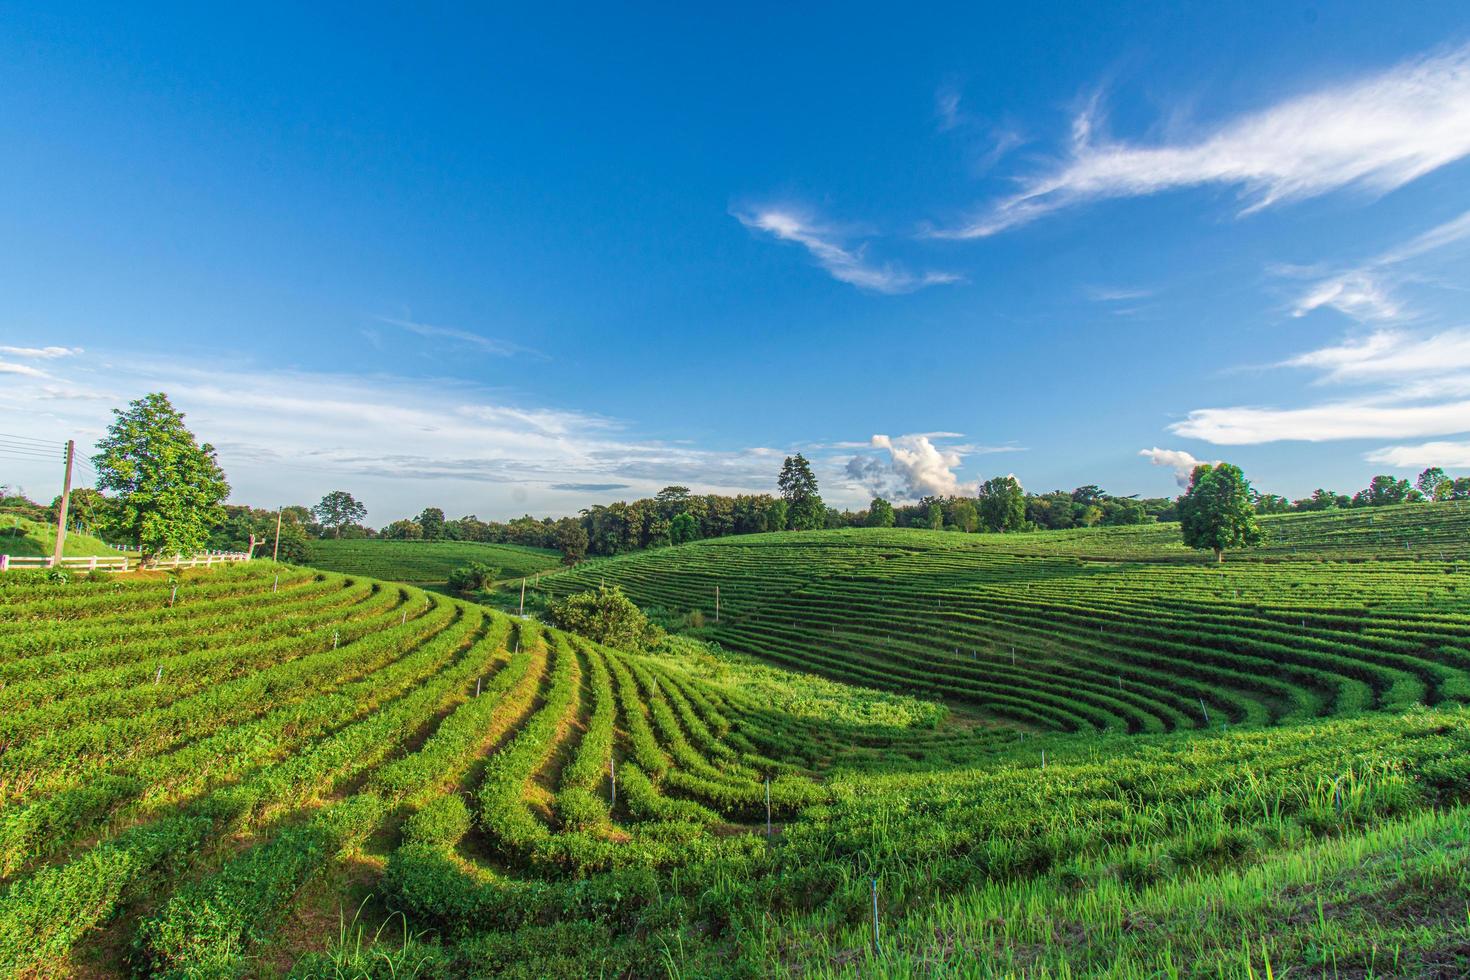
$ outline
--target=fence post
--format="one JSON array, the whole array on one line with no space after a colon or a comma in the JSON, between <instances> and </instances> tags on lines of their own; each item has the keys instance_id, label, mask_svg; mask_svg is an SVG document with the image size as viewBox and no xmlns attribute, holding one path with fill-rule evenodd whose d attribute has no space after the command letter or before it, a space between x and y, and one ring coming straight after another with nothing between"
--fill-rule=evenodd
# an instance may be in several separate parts
<instances>
[{"instance_id":1,"label":"fence post","mask_svg":"<svg viewBox=\"0 0 1470 980\"><path fill-rule=\"evenodd\" d=\"M0 554L0 572L8 571L9 566L9 560L10 556L7 554Z\"/></svg>"}]
</instances>

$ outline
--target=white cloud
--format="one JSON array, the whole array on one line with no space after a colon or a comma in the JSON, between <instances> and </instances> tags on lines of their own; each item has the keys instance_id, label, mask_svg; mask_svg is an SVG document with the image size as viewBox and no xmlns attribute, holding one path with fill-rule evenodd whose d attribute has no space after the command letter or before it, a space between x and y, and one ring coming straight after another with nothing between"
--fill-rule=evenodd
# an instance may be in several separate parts
<instances>
[{"instance_id":1,"label":"white cloud","mask_svg":"<svg viewBox=\"0 0 1470 980\"><path fill-rule=\"evenodd\" d=\"M1369 462L1385 464L1395 468L1408 469L1418 469L1433 466L1456 468L1470 468L1470 441L1434 441L1415 445L1405 445L1385 447L1365 454L1365 459Z\"/></svg>"},{"instance_id":2,"label":"white cloud","mask_svg":"<svg viewBox=\"0 0 1470 980\"><path fill-rule=\"evenodd\" d=\"M500 356L510 356L522 353L536 353L524 347L457 328L437 326L400 318L376 317L379 322L400 328L423 337L449 340L475 348L485 353Z\"/></svg>"},{"instance_id":3,"label":"white cloud","mask_svg":"<svg viewBox=\"0 0 1470 980\"><path fill-rule=\"evenodd\" d=\"M775 208L768 208L749 213L736 213L735 217L746 227L804 247L824 270L834 278L862 289L888 294L908 293L933 285L957 282L961 277L950 273L929 271L913 273L893 263L875 264L866 258L866 244L853 248L843 245L837 231L816 224L798 212Z\"/></svg>"},{"instance_id":4,"label":"white cloud","mask_svg":"<svg viewBox=\"0 0 1470 980\"><path fill-rule=\"evenodd\" d=\"M1470 431L1470 400L1423 405L1390 404L1379 397L1340 401L1297 408L1239 407L1201 409L1191 411L1185 420L1171 425L1169 430L1180 436L1200 439L1219 445L1247 445L1278 441L1319 441L1366 438L1399 438Z\"/></svg>"},{"instance_id":5,"label":"white cloud","mask_svg":"<svg viewBox=\"0 0 1470 980\"><path fill-rule=\"evenodd\" d=\"M1168 428L1176 434L1224 445L1242 445L1281 441L1321 441L1341 439L1406 438L1470 432L1470 328L1457 328L1433 334L1384 330L1291 357L1275 366L1318 371L1317 385L1351 386L1357 390L1325 402L1290 408L1254 405L1196 409Z\"/></svg>"},{"instance_id":6,"label":"white cloud","mask_svg":"<svg viewBox=\"0 0 1470 980\"><path fill-rule=\"evenodd\" d=\"M1291 98L1200 131L1191 137L1147 145L1100 136L1096 107L1089 107L1074 119L1070 156L1051 172L1024 179L1021 190L960 227L931 233L939 237L972 238L988 236L1067 207L1098 199L1143 196L1174 189L1211 185L1239 188L1246 214L1279 203L1350 187L1384 193L1470 154L1470 45L1447 52L1418 57L1374 75Z\"/></svg>"},{"instance_id":7,"label":"white cloud","mask_svg":"<svg viewBox=\"0 0 1470 980\"><path fill-rule=\"evenodd\" d=\"M1399 378L1418 380L1470 370L1470 329L1460 328L1425 336L1398 331L1380 330L1360 339L1298 355L1283 362L1283 366L1320 369L1326 372L1322 380L1329 382L1352 382Z\"/></svg>"},{"instance_id":8,"label":"white cloud","mask_svg":"<svg viewBox=\"0 0 1470 980\"><path fill-rule=\"evenodd\" d=\"M45 372L30 366L0 360L0 374L9 374L37 378L43 378L50 377Z\"/></svg>"},{"instance_id":9,"label":"white cloud","mask_svg":"<svg viewBox=\"0 0 1470 980\"><path fill-rule=\"evenodd\" d=\"M1430 253L1470 238L1470 210L1434 228L1401 245L1377 256L1358 267L1347 270L1316 282L1294 306L1292 314L1299 317L1319 308L1330 307L1358 320L1369 321L1399 320L1406 315L1405 307L1394 297L1394 289L1401 284L1402 274L1396 267Z\"/></svg>"},{"instance_id":10,"label":"white cloud","mask_svg":"<svg viewBox=\"0 0 1470 980\"><path fill-rule=\"evenodd\" d=\"M71 348L58 346L36 347L0 346L0 354L29 359L52 359L77 355L83 353L82 348Z\"/></svg>"},{"instance_id":11,"label":"white cloud","mask_svg":"<svg viewBox=\"0 0 1470 980\"><path fill-rule=\"evenodd\" d=\"M118 357L109 359L77 358L62 378L44 378L27 373L0 387L0 416L39 438L75 438L83 445L94 443L110 422L110 409L150 391L167 391L200 439L216 445L238 501L266 505L283 501L312 502L328 490L343 486L367 502L372 520L381 523L433 504L451 512L503 518L523 513L573 513L586 504L608 500L611 492L584 489L596 485L627 487L622 497L648 496L667 484L686 484L701 492L771 492L783 453L765 448L708 450L638 437L621 421L571 409L516 404L480 386L446 379L348 375L263 368L246 364ZM42 485L53 474L6 463L6 478Z\"/></svg>"},{"instance_id":12,"label":"white cloud","mask_svg":"<svg viewBox=\"0 0 1470 980\"><path fill-rule=\"evenodd\" d=\"M924 496L974 495L977 484L961 482L954 471L963 464L963 454L955 449L936 447L928 434L910 434L893 437L877 434L870 439L871 448L887 450L888 458L886 465L877 458L858 456L849 461L846 473L849 479L862 485L875 493L885 493L904 498L914 498Z\"/></svg>"},{"instance_id":13,"label":"white cloud","mask_svg":"<svg viewBox=\"0 0 1470 980\"><path fill-rule=\"evenodd\" d=\"M1171 450L1155 447L1139 451L1139 455L1148 458L1152 465L1165 467L1171 470L1177 484L1183 488L1187 488L1194 470L1198 465L1205 465L1207 461L1198 459L1188 452L1181 450ZM1208 461L1210 465L1218 465L1218 461Z\"/></svg>"}]
</instances>

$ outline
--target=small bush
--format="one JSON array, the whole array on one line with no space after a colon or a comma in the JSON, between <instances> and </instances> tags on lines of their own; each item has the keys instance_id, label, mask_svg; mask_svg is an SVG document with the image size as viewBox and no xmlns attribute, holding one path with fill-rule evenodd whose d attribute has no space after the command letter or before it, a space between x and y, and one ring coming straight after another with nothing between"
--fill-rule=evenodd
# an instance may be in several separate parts
<instances>
[{"instance_id":1,"label":"small bush","mask_svg":"<svg viewBox=\"0 0 1470 980\"><path fill-rule=\"evenodd\" d=\"M651 623L641 610L617 586L605 587L592 591L578 593L551 604L548 610L548 617L553 625L603 644L624 649L635 650L656 644L662 637L664 631Z\"/></svg>"},{"instance_id":2,"label":"small bush","mask_svg":"<svg viewBox=\"0 0 1470 980\"><path fill-rule=\"evenodd\" d=\"M447 586L451 591L461 595L467 595L480 591L500 576L500 569L491 567L479 562L472 562L467 565L453 569L448 575Z\"/></svg>"}]
</instances>

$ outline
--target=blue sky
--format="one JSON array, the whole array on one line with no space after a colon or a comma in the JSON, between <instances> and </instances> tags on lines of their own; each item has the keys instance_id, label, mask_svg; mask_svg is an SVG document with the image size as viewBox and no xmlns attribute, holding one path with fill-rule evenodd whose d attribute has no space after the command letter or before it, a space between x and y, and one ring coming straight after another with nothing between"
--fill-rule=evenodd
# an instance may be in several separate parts
<instances>
[{"instance_id":1,"label":"blue sky","mask_svg":"<svg viewBox=\"0 0 1470 980\"><path fill-rule=\"evenodd\" d=\"M170 392L201 437L216 444L240 502L311 501L337 486L357 492L378 524L433 503L454 514L562 513L677 482L703 489L771 491L784 453L804 450L835 504L967 489L990 474L1015 473L1033 491L1095 482L1116 493L1174 494L1176 469L1192 459L1237 461L1260 488L1300 496L1321 485L1352 491L1382 470L1410 475L1430 462L1470 473L1470 12L1462 3L1211 5L933 6L918 14L854 4L752 7L715 17L675 7L547 12L353 6L329 10L0 6L0 433L95 441L113 408L152 389ZM23 454L0 458L0 481L51 497L56 467Z\"/></svg>"}]
</instances>

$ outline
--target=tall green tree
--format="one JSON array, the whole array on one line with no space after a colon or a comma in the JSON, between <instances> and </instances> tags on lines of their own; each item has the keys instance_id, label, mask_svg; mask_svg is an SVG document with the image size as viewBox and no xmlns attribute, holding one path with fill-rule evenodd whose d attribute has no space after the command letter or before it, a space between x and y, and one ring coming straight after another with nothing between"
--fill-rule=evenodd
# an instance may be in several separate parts
<instances>
[{"instance_id":1,"label":"tall green tree","mask_svg":"<svg viewBox=\"0 0 1470 980\"><path fill-rule=\"evenodd\" d=\"M699 529L698 524L691 514L685 512L675 516L670 523L669 532L671 543L676 545L690 542L699 539Z\"/></svg>"},{"instance_id":2,"label":"tall green tree","mask_svg":"<svg viewBox=\"0 0 1470 980\"><path fill-rule=\"evenodd\" d=\"M1381 506L1404 503L1408 498L1411 487L1407 479L1397 479L1391 475L1381 474L1373 477L1368 487L1354 495L1352 499L1353 506Z\"/></svg>"},{"instance_id":3,"label":"tall green tree","mask_svg":"<svg viewBox=\"0 0 1470 980\"><path fill-rule=\"evenodd\" d=\"M105 531L138 544L145 561L159 556L194 555L203 549L211 529L225 517L222 505L230 490L212 444L199 444L165 394L152 393L128 404L127 410L113 409L115 418L91 462L98 475L98 489L112 492L116 505L104 511Z\"/></svg>"},{"instance_id":4,"label":"tall green tree","mask_svg":"<svg viewBox=\"0 0 1470 980\"><path fill-rule=\"evenodd\" d=\"M1026 500L1024 491L1019 482L1013 475L991 477L980 486L979 508L981 524L990 532L1020 531L1025 525L1026 515Z\"/></svg>"},{"instance_id":5,"label":"tall green tree","mask_svg":"<svg viewBox=\"0 0 1470 980\"><path fill-rule=\"evenodd\" d=\"M556 540L563 554L563 564L574 565L583 560L586 556L589 543L589 537L581 522L574 518L567 517L558 521L556 528Z\"/></svg>"},{"instance_id":6,"label":"tall green tree","mask_svg":"<svg viewBox=\"0 0 1470 980\"><path fill-rule=\"evenodd\" d=\"M890 528L895 526L895 516L894 509L891 503L882 497L875 497L869 507L867 522L868 527Z\"/></svg>"},{"instance_id":7,"label":"tall green tree","mask_svg":"<svg viewBox=\"0 0 1470 980\"><path fill-rule=\"evenodd\" d=\"M819 494L818 483L808 462L801 453L786 458L778 478L778 485L787 504L787 525L794 530L820 529L826 525L825 505Z\"/></svg>"},{"instance_id":8,"label":"tall green tree","mask_svg":"<svg viewBox=\"0 0 1470 980\"><path fill-rule=\"evenodd\" d=\"M334 537L340 537L343 526L360 523L367 516L367 508L348 492L343 490L335 490L326 494L319 503L310 510L319 523L334 530Z\"/></svg>"},{"instance_id":9,"label":"tall green tree","mask_svg":"<svg viewBox=\"0 0 1470 980\"><path fill-rule=\"evenodd\" d=\"M415 520L422 529L422 535L425 540L439 540L445 537L445 515L441 508L427 506Z\"/></svg>"},{"instance_id":10,"label":"tall green tree","mask_svg":"<svg viewBox=\"0 0 1470 980\"><path fill-rule=\"evenodd\" d=\"M1453 483L1441 467L1429 467L1422 471L1415 480L1415 487L1429 500L1446 500L1453 487Z\"/></svg>"},{"instance_id":11,"label":"tall green tree","mask_svg":"<svg viewBox=\"0 0 1470 980\"><path fill-rule=\"evenodd\" d=\"M1262 539L1252 501L1252 488L1238 467L1224 462L1213 466L1206 464L1194 468L1188 490L1179 498L1178 507L1184 544L1193 548L1213 551L1218 562L1223 561L1223 551L1257 545Z\"/></svg>"}]
</instances>

